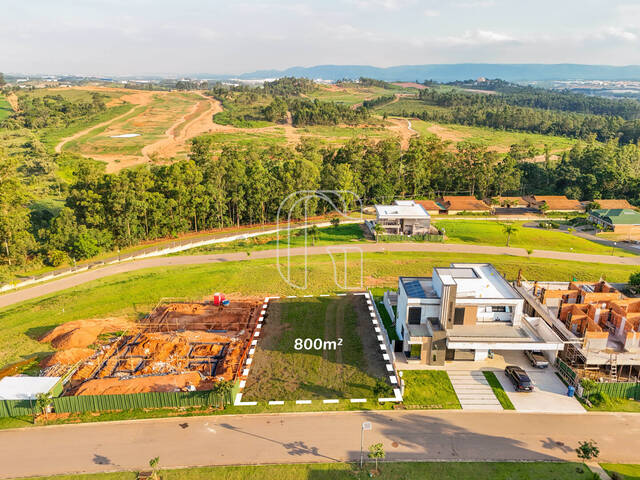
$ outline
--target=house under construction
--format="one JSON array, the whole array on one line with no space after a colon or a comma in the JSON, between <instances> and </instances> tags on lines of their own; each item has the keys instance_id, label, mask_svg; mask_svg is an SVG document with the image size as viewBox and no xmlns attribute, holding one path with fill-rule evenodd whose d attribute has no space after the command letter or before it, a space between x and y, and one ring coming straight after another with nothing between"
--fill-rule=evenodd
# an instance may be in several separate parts
<instances>
[{"instance_id":1,"label":"house under construction","mask_svg":"<svg viewBox=\"0 0 640 480\"><path fill-rule=\"evenodd\" d=\"M604 281L594 283L582 282L522 282L518 288L527 301L529 309L544 317L567 343L561 358L575 369L584 377L609 381L636 381L640 375L640 298L628 298L611 285Z\"/></svg>"}]
</instances>

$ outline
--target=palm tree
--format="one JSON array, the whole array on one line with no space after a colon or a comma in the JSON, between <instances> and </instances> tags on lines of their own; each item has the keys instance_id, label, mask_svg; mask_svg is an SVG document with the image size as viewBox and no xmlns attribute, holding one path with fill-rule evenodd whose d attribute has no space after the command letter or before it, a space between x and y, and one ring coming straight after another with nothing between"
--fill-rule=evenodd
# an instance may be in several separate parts
<instances>
[{"instance_id":1,"label":"palm tree","mask_svg":"<svg viewBox=\"0 0 640 480\"><path fill-rule=\"evenodd\" d=\"M376 223L374 227L374 230L376 238L376 242L380 241L379 240L379 236L383 234L385 230L383 226L381 224L377 223Z\"/></svg>"},{"instance_id":2,"label":"palm tree","mask_svg":"<svg viewBox=\"0 0 640 480\"><path fill-rule=\"evenodd\" d=\"M510 245L510 239L511 235L515 235L518 231L518 227L512 224L505 224L503 227L503 231L507 236L506 246L509 247Z\"/></svg>"},{"instance_id":3,"label":"palm tree","mask_svg":"<svg viewBox=\"0 0 640 480\"><path fill-rule=\"evenodd\" d=\"M308 230L308 233L311 237L312 241L312 245L315 246L315 242L318 235L319 231L318 227L316 225L312 225Z\"/></svg>"}]
</instances>

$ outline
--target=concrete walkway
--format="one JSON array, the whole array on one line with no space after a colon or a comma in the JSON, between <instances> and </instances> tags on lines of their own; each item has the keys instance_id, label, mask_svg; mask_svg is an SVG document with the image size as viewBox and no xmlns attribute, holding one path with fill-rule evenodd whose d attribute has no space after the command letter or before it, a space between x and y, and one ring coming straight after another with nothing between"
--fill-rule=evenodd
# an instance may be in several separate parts
<instances>
[{"instance_id":1,"label":"concrete walkway","mask_svg":"<svg viewBox=\"0 0 640 480\"><path fill-rule=\"evenodd\" d=\"M578 415L526 414L511 412L437 411L370 411L366 412L330 412L295 414L251 415L158 419L128 422L109 422L20 429L0 431L0 478L52 474L148 469L148 460L158 455L164 468L209 465L334 462L356 460L359 456L361 426L364 421L372 422L372 430L364 433L365 446L382 442L389 461L472 461L576 461L575 449L579 441L595 438L601 450L599 461L614 463L634 463L638 461L637 445L640 434L640 415L623 413Z\"/></svg>"},{"instance_id":2,"label":"concrete walkway","mask_svg":"<svg viewBox=\"0 0 640 480\"><path fill-rule=\"evenodd\" d=\"M189 265L274 258L278 255L278 250L252 251L249 258L245 252L240 252L205 255L180 256L147 258L124 263L105 266L75 274L32 287L6 293L0 295L0 308L83 284L87 282L116 274L157 267ZM521 248L484 246L479 245L427 243L353 243L331 246L331 251L336 252L343 248L353 249L358 248L363 252L421 252L502 255L521 257L528 257L526 250ZM602 255L572 253L542 250L534 250L530 257L606 264L629 265L640 265L640 256L632 257L621 257ZM327 254L327 247L319 246L307 248L307 255ZM290 248L290 256L299 256L305 253L304 247Z\"/></svg>"},{"instance_id":3,"label":"concrete walkway","mask_svg":"<svg viewBox=\"0 0 640 480\"><path fill-rule=\"evenodd\" d=\"M456 394L459 400L463 410L467 410L502 411L503 409L482 371L478 370L471 371L451 370L448 374Z\"/></svg>"}]
</instances>

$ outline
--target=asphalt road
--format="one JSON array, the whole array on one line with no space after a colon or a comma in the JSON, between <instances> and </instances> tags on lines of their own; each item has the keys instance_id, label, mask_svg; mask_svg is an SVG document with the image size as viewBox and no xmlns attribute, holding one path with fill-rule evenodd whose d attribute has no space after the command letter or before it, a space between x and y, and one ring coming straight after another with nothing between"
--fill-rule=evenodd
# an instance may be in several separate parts
<instances>
[{"instance_id":1,"label":"asphalt road","mask_svg":"<svg viewBox=\"0 0 640 480\"><path fill-rule=\"evenodd\" d=\"M639 462L640 415L595 413L570 415L441 411L392 411L388 412L348 412L197 417L54 426L0 431L0 478L35 475L146 469L150 458L158 456L164 468L211 465L356 461L359 457L360 433L362 421L372 421L373 430L365 432L364 447L382 441L389 461L466 460L492 461L577 460L574 450L580 440L595 439L601 449L599 461L633 463Z\"/></svg>"},{"instance_id":2,"label":"asphalt road","mask_svg":"<svg viewBox=\"0 0 640 480\"><path fill-rule=\"evenodd\" d=\"M188 265L269 258L275 258L278 250L252 251L249 258L245 252L184 256L156 257L109 265L63 277L56 280L0 295L0 308L83 284L87 282L120 273L155 267ZM339 251L340 247L359 248L364 252L394 251L437 252L468 253L517 256L524 257L528 256L526 249L518 248L455 244L425 243L353 243L331 246L332 251ZM640 265L640 256L628 257L560 252L556 251L534 250L530 257L623 265ZM308 255L326 254L327 246L308 247ZM290 250L292 256L304 254L304 247L297 247Z\"/></svg>"}]
</instances>

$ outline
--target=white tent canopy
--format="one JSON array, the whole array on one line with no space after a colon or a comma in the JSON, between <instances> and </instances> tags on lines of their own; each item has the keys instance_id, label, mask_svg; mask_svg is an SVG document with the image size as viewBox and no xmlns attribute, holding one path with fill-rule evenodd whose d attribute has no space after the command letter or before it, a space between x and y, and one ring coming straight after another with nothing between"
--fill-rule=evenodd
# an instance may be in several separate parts
<instances>
[{"instance_id":1,"label":"white tent canopy","mask_svg":"<svg viewBox=\"0 0 640 480\"><path fill-rule=\"evenodd\" d=\"M0 379L0 400L35 400L38 394L49 392L61 379L61 377L40 377L18 376L10 376Z\"/></svg>"}]
</instances>

